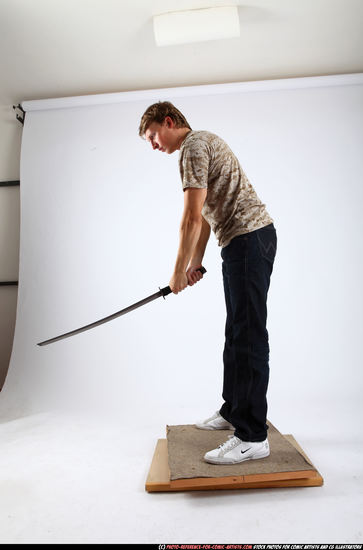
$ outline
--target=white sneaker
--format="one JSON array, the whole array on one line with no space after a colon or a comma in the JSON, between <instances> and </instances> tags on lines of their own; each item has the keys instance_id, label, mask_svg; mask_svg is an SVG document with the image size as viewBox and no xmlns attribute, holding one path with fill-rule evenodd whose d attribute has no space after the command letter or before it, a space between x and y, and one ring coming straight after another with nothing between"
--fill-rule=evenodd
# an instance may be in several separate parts
<instances>
[{"instance_id":1,"label":"white sneaker","mask_svg":"<svg viewBox=\"0 0 363 550\"><path fill-rule=\"evenodd\" d=\"M218 410L214 415L207 419L201 422L195 424L196 428L207 430L234 430L234 427L219 414Z\"/></svg>"},{"instance_id":2,"label":"white sneaker","mask_svg":"<svg viewBox=\"0 0 363 550\"><path fill-rule=\"evenodd\" d=\"M204 459L206 462L214 464L235 464L246 460L263 458L269 456L270 452L268 440L267 438L261 442L249 442L243 441L236 436L231 435L226 442L222 444L217 448L205 454Z\"/></svg>"}]
</instances>

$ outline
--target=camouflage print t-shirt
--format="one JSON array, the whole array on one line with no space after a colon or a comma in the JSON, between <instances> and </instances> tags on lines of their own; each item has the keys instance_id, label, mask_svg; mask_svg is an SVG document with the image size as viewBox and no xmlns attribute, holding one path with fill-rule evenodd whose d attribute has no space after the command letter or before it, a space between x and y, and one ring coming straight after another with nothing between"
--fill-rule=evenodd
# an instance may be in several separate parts
<instances>
[{"instance_id":1,"label":"camouflage print t-shirt","mask_svg":"<svg viewBox=\"0 0 363 550\"><path fill-rule=\"evenodd\" d=\"M213 230L217 238L219 246L224 247L236 236L256 230L273 222L264 205L258 197L255 191L241 167L238 160L226 143L216 135L207 131L190 131L182 143L179 154L179 165L183 188L208 188L207 196L201 213Z\"/></svg>"}]
</instances>

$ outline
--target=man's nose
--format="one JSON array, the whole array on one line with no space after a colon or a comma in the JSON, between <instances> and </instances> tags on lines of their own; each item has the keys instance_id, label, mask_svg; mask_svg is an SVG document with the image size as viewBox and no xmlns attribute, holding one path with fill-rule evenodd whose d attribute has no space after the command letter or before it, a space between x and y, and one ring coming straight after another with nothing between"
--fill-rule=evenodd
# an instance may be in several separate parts
<instances>
[{"instance_id":1,"label":"man's nose","mask_svg":"<svg viewBox=\"0 0 363 550\"><path fill-rule=\"evenodd\" d=\"M155 142L153 142L152 145L153 149L156 150L154 149L159 149L159 145Z\"/></svg>"}]
</instances>

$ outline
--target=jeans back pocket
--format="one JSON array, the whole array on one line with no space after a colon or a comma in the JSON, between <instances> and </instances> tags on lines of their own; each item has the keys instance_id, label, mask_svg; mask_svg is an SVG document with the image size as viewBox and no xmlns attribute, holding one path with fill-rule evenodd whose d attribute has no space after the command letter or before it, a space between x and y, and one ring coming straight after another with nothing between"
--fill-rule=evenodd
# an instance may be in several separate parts
<instances>
[{"instance_id":1,"label":"jeans back pocket","mask_svg":"<svg viewBox=\"0 0 363 550\"><path fill-rule=\"evenodd\" d=\"M256 231L257 238L261 256L273 264L275 258L277 247L277 239L276 230L272 223L269 226L263 227Z\"/></svg>"}]
</instances>

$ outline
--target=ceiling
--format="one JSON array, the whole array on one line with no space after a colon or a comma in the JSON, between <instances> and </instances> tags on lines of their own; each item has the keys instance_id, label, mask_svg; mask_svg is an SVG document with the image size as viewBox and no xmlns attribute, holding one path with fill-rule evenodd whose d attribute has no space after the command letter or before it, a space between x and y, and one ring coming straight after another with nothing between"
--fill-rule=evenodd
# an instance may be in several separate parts
<instances>
[{"instance_id":1,"label":"ceiling","mask_svg":"<svg viewBox=\"0 0 363 550\"><path fill-rule=\"evenodd\" d=\"M225 0L0 0L0 103L4 105L17 103L26 100L181 86L363 72L363 0L249 0L243 1ZM154 41L152 19L153 15L177 10L225 5L238 5L241 36L236 38L173 46L157 47Z\"/></svg>"}]
</instances>

